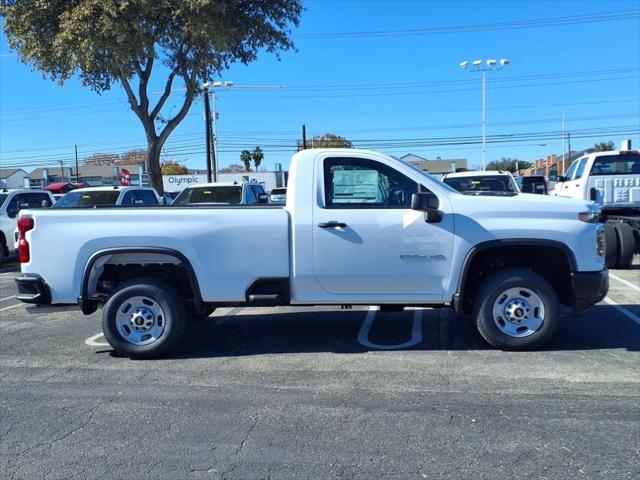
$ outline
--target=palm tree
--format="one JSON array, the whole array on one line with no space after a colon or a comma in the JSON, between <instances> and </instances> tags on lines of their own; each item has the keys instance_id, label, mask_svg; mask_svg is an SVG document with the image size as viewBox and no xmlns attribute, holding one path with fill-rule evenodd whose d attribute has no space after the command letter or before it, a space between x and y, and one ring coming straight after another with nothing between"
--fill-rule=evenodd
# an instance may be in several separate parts
<instances>
[{"instance_id":1,"label":"palm tree","mask_svg":"<svg viewBox=\"0 0 640 480\"><path fill-rule=\"evenodd\" d=\"M251 152L248 150L242 150L240 154L240 160L243 162L246 173L250 171L251 162L252 158Z\"/></svg>"},{"instance_id":2,"label":"palm tree","mask_svg":"<svg viewBox=\"0 0 640 480\"><path fill-rule=\"evenodd\" d=\"M256 172L257 172L262 161L264 157L264 153L263 152L259 146L256 146L251 154L252 157L256 168Z\"/></svg>"}]
</instances>

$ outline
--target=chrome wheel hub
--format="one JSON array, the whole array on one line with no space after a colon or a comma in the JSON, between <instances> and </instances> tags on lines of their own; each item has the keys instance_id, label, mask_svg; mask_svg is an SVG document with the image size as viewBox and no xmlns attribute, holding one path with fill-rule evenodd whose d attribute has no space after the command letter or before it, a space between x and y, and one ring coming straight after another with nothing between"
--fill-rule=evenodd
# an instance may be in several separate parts
<instances>
[{"instance_id":1,"label":"chrome wheel hub","mask_svg":"<svg viewBox=\"0 0 640 480\"><path fill-rule=\"evenodd\" d=\"M124 300L117 309L116 322L117 331L124 340L135 345L147 345L155 341L163 335L165 329L166 321L165 313L158 303L147 297L137 296Z\"/></svg>"},{"instance_id":2,"label":"chrome wheel hub","mask_svg":"<svg viewBox=\"0 0 640 480\"><path fill-rule=\"evenodd\" d=\"M497 297L493 307L493 318L496 325L501 332L513 337L525 337L534 333L540 329L544 323L545 311L544 304L541 298L533 291L527 288L517 287L508 289L503 292Z\"/></svg>"}]
</instances>

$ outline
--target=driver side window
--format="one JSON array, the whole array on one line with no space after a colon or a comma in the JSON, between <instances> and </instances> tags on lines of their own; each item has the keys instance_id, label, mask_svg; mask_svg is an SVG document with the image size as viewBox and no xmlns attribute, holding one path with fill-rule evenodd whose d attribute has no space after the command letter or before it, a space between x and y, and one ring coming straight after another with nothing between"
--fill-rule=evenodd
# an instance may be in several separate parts
<instances>
[{"instance_id":1,"label":"driver side window","mask_svg":"<svg viewBox=\"0 0 640 480\"><path fill-rule=\"evenodd\" d=\"M412 194L418 192L418 184L401 173L381 163L369 159L347 158L329 158L324 161L325 208L410 208Z\"/></svg>"}]
</instances>

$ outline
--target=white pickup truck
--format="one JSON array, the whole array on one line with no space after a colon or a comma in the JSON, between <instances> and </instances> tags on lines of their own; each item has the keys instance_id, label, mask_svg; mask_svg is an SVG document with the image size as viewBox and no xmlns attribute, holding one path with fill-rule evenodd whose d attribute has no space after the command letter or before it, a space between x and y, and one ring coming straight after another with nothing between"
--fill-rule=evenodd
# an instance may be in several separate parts
<instances>
[{"instance_id":1,"label":"white pickup truck","mask_svg":"<svg viewBox=\"0 0 640 480\"><path fill-rule=\"evenodd\" d=\"M591 153L577 159L572 163L565 176L559 178L552 195L585 200L593 200L601 209L601 220L604 224L605 246L605 265L610 268L627 268L632 265L634 254L640 253L640 151L628 150L616 150Z\"/></svg>"},{"instance_id":2,"label":"white pickup truck","mask_svg":"<svg viewBox=\"0 0 640 480\"><path fill-rule=\"evenodd\" d=\"M447 307L470 313L481 335L494 347L516 350L538 348L552 337L560 322L559 304L566 304L579 313L605 297L609 278L603 260L602 226L597 223L599 211L592 202L520 194L510 197L466 196L407 163L376 152L352 149L318 149L300 151L291 160L286 206L265 205L140 208L73 209L23 212L19 220L22 274L16 279L20 300L46 307L78 304L85 315L94 312L101 303L104 335L117 352L137 358L160 356L178 345L187 321L208 316L217 306L328 305L378 305L383 309L400 309L406 306Z\"/></svg>"}]
</instances>

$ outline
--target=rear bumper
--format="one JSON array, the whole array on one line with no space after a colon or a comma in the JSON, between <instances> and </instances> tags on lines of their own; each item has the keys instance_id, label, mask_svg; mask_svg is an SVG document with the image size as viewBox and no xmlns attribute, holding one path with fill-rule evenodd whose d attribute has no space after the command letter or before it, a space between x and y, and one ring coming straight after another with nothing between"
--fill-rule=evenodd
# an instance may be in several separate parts
<instances>
[{"instance_id":1,"label":"rear bumper","mask_svg":"<svg viewBox=\"0 0 640 480\"><path fill-rule=\"evenodd\" d=\"M608 271L606 268L596 272L572 272L571 275L572 286L574 294L574 302L573 306L575 314L579 314L593 305L601 301L607 294L609 287L609 282Z\"/></svg>"},{"instance_id":2,"label":"rear bumper","mask_svg":"<svg viewBox=\"0 0 640 480\"><path fill-rule=\"evenodd\" d=\"M17 285L18 291L16 298L21 301L27 303L41 305L47 305L51 303L51 295L50 290L43 278L35 274L24 274L17 277L15 281Z\"/></svg>"}]
</instances>

